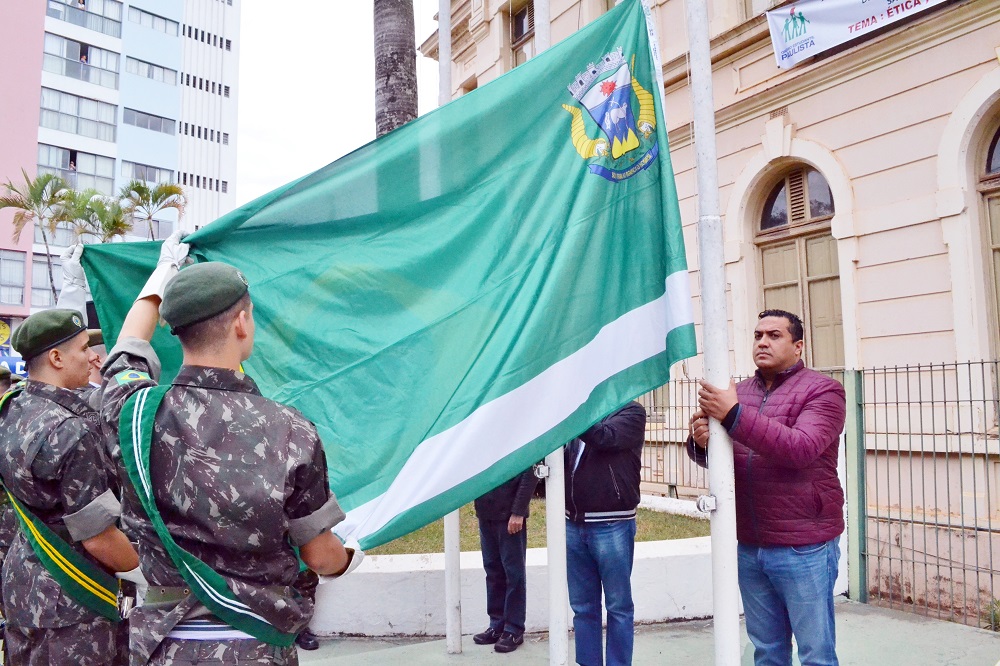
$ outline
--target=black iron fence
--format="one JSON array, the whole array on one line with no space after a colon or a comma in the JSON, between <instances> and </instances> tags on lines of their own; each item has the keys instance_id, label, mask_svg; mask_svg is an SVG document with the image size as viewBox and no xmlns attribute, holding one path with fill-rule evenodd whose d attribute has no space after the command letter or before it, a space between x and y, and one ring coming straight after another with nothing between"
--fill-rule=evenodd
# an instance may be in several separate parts
<instances>
[{"instance_id":1,"label":"black iron fence","mask_svg":"<svg viewBox=\"0 0 1000 666\"><path fill-rule=\"evenodd\" d=\"M864 464L865 521L862 552L870 603L913 610L930 616L998 629L1000 624L1000 533L1000 441L998 437L998 365L997 361L878 368L861 371L861 399Z\"/></svg>"}]
</instances>

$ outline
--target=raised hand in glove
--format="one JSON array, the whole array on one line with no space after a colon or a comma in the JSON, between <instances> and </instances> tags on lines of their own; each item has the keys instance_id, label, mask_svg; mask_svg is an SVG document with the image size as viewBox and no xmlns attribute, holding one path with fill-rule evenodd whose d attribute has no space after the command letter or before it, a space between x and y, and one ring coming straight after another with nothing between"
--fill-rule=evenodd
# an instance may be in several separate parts
<instances>
[{"instance_id":1,"label":"raised hand in glove","mask_svg":"<svg viewBox=\"0 0 1000 666\"><path fill-rule=\"evenodd\" d=\"M90 293L81 263L81 258L84 248L82 244L70 245L60 256L63 278L63 286L57 298L56 307L62 309L70 309L78 311L86 317L86 304L90 297Z\"/></svg>"},{"instance_id":2,"label":"raised hand in glove","mask_svg":"<svg viewBox=\"0 0 1000 666\"><path fill-rule=\"evenodd\" d=\"M165 239L161 247L160 256L156 267L137 298L138 300L152 296L158 296L162 300L163 292L168 281L177 273L179 269L187 260L189 245L181 241L185 234L178 230Z\"/></svg>"}]
</instances>

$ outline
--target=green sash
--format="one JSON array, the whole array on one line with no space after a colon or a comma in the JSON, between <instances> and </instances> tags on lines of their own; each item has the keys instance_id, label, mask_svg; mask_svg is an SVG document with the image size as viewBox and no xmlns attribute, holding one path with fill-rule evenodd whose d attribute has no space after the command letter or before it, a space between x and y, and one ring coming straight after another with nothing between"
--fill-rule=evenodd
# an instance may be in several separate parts
<instances>
[{"instance_id":1,"label":"green sash","mask_svg":"<svg viewBox=\"0 0 1000 666\"><path fill-rule=\"evenodd\" d=\"M170 534L156 506L150 480L149 455L157 410L170 385L141 389L129 398L123 408L120 420L120 441L123 463L144 510L178 571L200 602L219 618L235 628L271 645L287 647L293 644L296 635L279 630L241 601L232 593L225 578L199 559L179 546Z\"/></svg>"},{"instance_id":2,"label":"green sash","mask_svg":"<svg viewBox=\"0 0 1000 666\"><path fill-rule=\"evenodd\" d=\"M73 547L36 517L5 487L0 485L9 500L17 518L22 532L43 566L71 599L94 612L114 622L120 621L117 601L118 581L79 553ZM0 412L11 397L21 392L20 387L4 394L0 401Z\"/></svg>"}]
</instances>

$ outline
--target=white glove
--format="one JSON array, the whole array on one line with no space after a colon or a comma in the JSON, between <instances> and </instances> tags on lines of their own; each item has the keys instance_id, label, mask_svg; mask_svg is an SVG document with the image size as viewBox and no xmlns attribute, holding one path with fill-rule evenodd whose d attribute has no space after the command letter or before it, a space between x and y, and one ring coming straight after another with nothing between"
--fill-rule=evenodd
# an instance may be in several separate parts
<instances>
[{"instance_id":1,"label":"white glove","mask_svg":"<svg viewBox=\"0 0 1000 666\"><path fill-rule=\"evenodd\" d=\"M160 257L154 271L139 294L136 300L140 300L147 297L155 295L162 298L166 284L186 261L190 245L181 242L184 235L179 229L165 239L161 247Z\"/></svg>"},{"instance_id":2,"label":"white glove","mask_svg":"<svg viewBox=\"0 0 1000 666\"><path fill-rule=\"evenodd\" d=\"M116 578L129 581L134 583L136 587L136 607L143 605L149 588L149 585L140 567L137 567L128 571L115 573Z\"/></svg>"},{"instance_id":3,"label":"white glove","mask_svg":"<svg viewBox=\"0 0 1000 666\"><path fill-rule=\"evenodd\" d=\"M81 263L81 259L84 248L83 244L75 244L66 248L60 257L61 263L64 287L68 285L73 285L81 287L88 291L84 272Z\"/></svg>"},{"instance_id":4,"label":"white glove","mask_svg":"<svg viewBox=\"0 0 1000 666\"><path fill-rule=\"evenodd\" d=\"M76 244L67 248L60 257L63 277L63 286L58 296L56 304L57 308L75 310L83 314L86 322L86 303L91 298L80 260L83 252L83 244Z\"/></svg>"},{"instance_id":5,"label":"white glove","mask_svg":"<svg viewBox=\"0 0 1000 666\"><path fill-rule=\"evenodd\" d=\"M349 563L343 572L333 575L319 576L319 584L323 584L328 583L352 572L358 568L364 559L365 555L364 551L360 549L358 542L353 539L349 539L344 543L344 547L347 552L349 559Z\"/></svg>"}]
</instances>

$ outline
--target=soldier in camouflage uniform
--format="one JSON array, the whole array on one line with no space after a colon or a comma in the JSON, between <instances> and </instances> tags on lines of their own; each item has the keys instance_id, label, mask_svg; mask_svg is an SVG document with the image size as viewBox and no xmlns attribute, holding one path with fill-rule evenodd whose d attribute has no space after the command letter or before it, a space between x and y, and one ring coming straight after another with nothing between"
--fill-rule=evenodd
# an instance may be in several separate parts
<instances>
[{"instance_id":1,"label":"soldier in camouflage uniform","mask_svg":"<svg viewBox=\"0 0 1000 666\"><path fill-rule=\"evenodd\" d=\"M234 595L280 631L294 634L307 625L313 613L313 603L293 589L300 566L293 546L299 547L303 562L321 575L341 574L364 554L345 549L330 529L345 517L329 487L325 455L315 427L297 411L263 397L252 379L239 370L253 348L254 324L247 282L235 267L213 262L187 267L171 280L187 251L176 235L164 242L160 264L133 306L104 367L102 415L109 427L117 429L124 402L138 390L155 385L160 373L160 363L149 341L161 315L181 342L185 361L156 413L149 458L150 483L155 504L171 537L182 547L223 576ZM140 559L151 587L145 604L130 616L132 665L151 663L178 666L197 663L297 665L296 648L270 645L213 617L186 584L139 503L133 484L126 485L123 520L138 538Z\"/></svg>"},{"instance_id":2,"label":"soldier in camouflage uniform","mask_svg":"<svg viewBox=\"0 0 1000 666\"><path fill-rule=\"evenodd\" d=\"M26 361L30 378L21 393L11 396L0 414L0 476L8 490L36 517L81 553L114 572L134 571L138 565L136 552L115 525L121 508L109 486L109 464L100 435L99 416L75 391L86 384L91 357L86 330L78 311L52 310L30 316L14 334L13 345ZM6 622L6 644L10 666L76 663L82 665L110 664L115 654L113 623L70 598L43 565L23 534L18 532L3 565L3 603Z\"/></svg>"}]
</instances>

